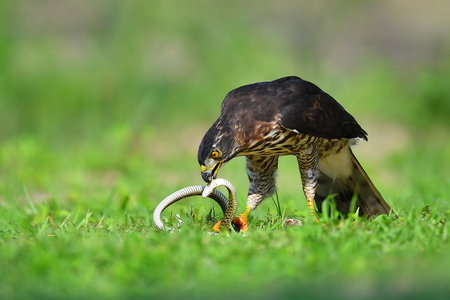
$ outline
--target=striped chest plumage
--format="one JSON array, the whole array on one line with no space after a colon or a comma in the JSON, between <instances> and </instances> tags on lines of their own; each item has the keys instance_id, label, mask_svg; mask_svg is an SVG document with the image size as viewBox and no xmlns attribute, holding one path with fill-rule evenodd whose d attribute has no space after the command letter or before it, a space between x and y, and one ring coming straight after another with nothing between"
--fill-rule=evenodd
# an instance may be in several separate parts
<instances>
[{"instance_id":1,"label":"striped chest plumage","mask_svg":"<svg viewBox=\"0 0 450 300\"><path fill-rule=\"evenodd\" d=\"M318 149L319 159L330 154L337 153L351 142L349 139L328 139L299 133L295 131L284 128L281 126L274 126L266 132L259 135L260 138L247 144L248 146L237 155L242 156L252 155L267 156L274 156L295 155L307 150L312 147L317 145Z\"/></svg>"}]
</instances>

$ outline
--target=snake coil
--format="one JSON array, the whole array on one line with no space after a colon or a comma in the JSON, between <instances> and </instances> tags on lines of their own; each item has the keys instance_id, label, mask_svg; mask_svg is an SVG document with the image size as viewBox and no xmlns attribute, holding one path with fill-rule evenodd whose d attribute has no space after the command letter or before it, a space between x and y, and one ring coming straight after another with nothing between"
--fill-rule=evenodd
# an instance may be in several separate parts
<instances>
[{"instance_id":1,"label":"snake coil","mask_svg":"<svg viewBox=\"0 0 450 300\"><path fill-rule=\"evenodd\" d=\"M204 198L209 197L216 201L220 206L224 214L222 222L223 225L228 226L236 213L237 207L236 191L233 185L225 179L220 178L212 181L208 186L196 185L183 188L171 194L160 202L154 211L153 216L153 220L156 227L160 230L164 229L164 224L162 223L161 216L162 212L168 207L174 203L184 198L197 195L202 195ZM230 200L222 193L215 189L219 186L224 186L228 189ZM167 226L166 228L170 230Z\"/></svg>"}]
</instances>

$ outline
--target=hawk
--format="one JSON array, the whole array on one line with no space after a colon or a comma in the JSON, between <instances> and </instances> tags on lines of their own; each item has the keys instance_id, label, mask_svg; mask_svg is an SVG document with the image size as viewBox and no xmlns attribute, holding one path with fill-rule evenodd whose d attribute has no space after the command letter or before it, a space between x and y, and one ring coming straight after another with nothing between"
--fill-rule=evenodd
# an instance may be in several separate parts
<instances>
[{"instance_id":1,"label":"hawk","mask_svg":"<svg viewBox=\"0 0 450 300\"><path fill-rule=\"evenodd\" d=\"M217 177L218 171L229 161L235 157L246 156L246 170L250 181L245 211L233 220L233 226L244 231L248 228L247 217L263 200L274 193L276 188L276 174L279 156L288 155L295 155L297 159L304 193L311 215L315 215L314 201L320 210L323 202L329 195L333 195L338 210L344 214L350 213L352 198L356 196L356 206L359 210L359 214L370 217L389 213L390 208L369 178L349 147L359 140L367 140L367 134L356 121L337 101L314 84L295 76L290 76L267 82L263 82L242 86L229 92L222 103L220 116L205 134L199 146L198 155L202 178L208 183ZM216 224L215 229L219 228L220 224Z\"/></svg>"}]
</instances>

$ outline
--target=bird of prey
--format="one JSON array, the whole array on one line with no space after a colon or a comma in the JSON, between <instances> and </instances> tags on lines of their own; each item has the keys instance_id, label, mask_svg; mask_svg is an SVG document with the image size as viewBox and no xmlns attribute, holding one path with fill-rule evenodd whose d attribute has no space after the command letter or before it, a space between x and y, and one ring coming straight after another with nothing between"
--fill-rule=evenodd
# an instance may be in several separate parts
<instances>
[{"instance_id":1,"label":"bird of prey","mask_svg":"<svg viewBox=\"0 0 450 300\"><path fill-rule=\"evenodd\" d=\"M248 227L247 217L263 200L274 193L276 188L276 173L278 165L278 157L284 155L295 155L297 159L304 193L311 214L315 216L314 201L320 210L323 202L329 195L333 195L338 210L344 214L349 213L353 196L357 198L356 205L360 214L370 217L389 213L390 208L369 178L354 155L350 147L360 140L367 140L367 134L356 121L337 101L314 84L295 76L289 76L272 81L246 85L235 89L227 94L222 104L220 116L207 131L199 145L198 156L202 177L207 183L216 178L220 168L233 158L239 156L246 156L246 170L250 181L245 211L233 220L233 227L246 231ZM220 223L213 228L219 230Z\"/></svg>"}]
</instances>

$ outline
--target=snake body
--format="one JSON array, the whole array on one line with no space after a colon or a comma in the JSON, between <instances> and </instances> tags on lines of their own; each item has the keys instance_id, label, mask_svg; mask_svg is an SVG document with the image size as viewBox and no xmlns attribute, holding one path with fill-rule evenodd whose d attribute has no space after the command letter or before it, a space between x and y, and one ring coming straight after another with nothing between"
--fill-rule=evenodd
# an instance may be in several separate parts
<instances>
[{"instance_id":1,"label":"snake body","mask_svg":"<svg viewBox=\"0 0 450 300\"><path fill-rule=\"evenodd\" d=\"M161 201L156 208L153 214L153 220L156 227L160 230L164 229L164 225L161 220L161 214L165 209L174 203L184 198L196 195L202 195L203 198L209 197L216 201L220 206L224 214L224 218L222 219L221 224L229 228L229 225L236 213L237 207L236 191L233 185L229 181L219 178L214 180L207 186L196 185L183 188L171 194ZM229 200L220 192L215 189L219 186L225 186L229 193Z\"/></svg>"}]
</instances>

